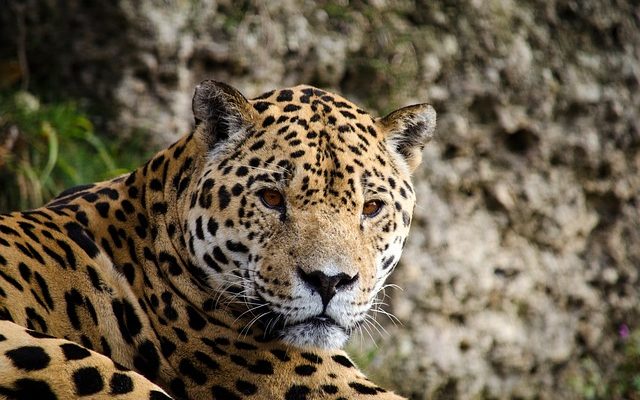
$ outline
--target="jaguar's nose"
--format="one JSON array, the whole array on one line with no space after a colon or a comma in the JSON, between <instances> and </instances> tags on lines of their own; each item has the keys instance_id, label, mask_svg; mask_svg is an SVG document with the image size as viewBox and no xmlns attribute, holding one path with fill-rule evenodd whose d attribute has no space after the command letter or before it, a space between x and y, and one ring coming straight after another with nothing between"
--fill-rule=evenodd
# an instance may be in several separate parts
<instances>
[{"instance_id":1,"label":"jaguar's nose","mask_svg":"<svg viewBox=\"0 0 640 400\"><path fill-rule=\"evenodd\" d=\"M359 275L357 272L353 277L345 273L340 273L333 275L326 275L323 271L317 270L310 272L306 272L300 268L298 268L298 273L302 281L311 289L319 293L322 300L324 309L325 309L330 301L338 291L345 289L353 285L358 279Z\"/></svg>"}]
</instances>

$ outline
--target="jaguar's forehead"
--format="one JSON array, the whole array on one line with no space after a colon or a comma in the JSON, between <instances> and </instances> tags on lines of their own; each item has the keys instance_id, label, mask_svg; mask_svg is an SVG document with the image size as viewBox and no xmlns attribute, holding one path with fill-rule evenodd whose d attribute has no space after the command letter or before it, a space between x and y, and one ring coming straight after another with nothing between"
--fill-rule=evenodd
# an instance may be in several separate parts
<instances>
[{"instance_id":1,"label":"jaguar's forehead","mask_svg":"<svg viewBox=\"0 0 640 400\"><path fill-rule=\"evenodd\" d=\"M348 119L355 119L355 115L348 115L349 112L356 114L370 117L369 114L350 101L337 94L333 93L307 85L298 85L298 86L269 91L251 100L251 101L259 112L266 107L274 106L288 113L300 109L309 108L314 105L322 106L317 110L324 113L346 111L341 115ZM283 109L289 106L287 110ZM317 108L313 107L314 111Z\"/></svg>"},{"instance_id":2,"label":"jaguar's forehead","mask_svg":"<svg viewBox=\"0 0 640 400\"><path fill-rule=\"evenodd\" d=\"M333 167L340 169L340 160L349 160L349 169L362 167L373 158L377 160L377 164L386 164L382 158L386 152L381 131L371 115L343 97L311 86L301 85L294 87L270 91L250 101L255 113L254 125L259 131L259 135L265 137L265 147L285 147L292 159L301 158L308 162L310 158L319 163L323 160L330 161Z\"/></svg>"}]
</instances>

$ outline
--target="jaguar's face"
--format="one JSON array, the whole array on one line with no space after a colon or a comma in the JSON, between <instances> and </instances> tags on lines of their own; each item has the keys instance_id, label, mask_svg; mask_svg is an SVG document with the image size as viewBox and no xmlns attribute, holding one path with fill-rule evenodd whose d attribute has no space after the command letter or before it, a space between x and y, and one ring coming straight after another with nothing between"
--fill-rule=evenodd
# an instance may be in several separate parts
<instances>
[{"instance_id":1,"label":"jaguar's face","mask_svg":"<svg viewBox=\"0 0 640 400\"><path fill-rule=\"evenodd\" d=\"M231 135L212 147L188 217L190 251L195 262L207 271L211 285L221 292L221 301L244 305L246 326L260 324L266 333L293 345L332 348L341 347L354 329L363 322L385 280L398 261L408 232L415 200L410 180L412 154L389 133L399 129L393 120L377 120L342 98L310 87L303 86L269 93L242 106L240 116L218 129L230 129ZM404 130L432 130L434 121L403 115ZM426 108L427 117L434 118L431 108Z\"/></svg>"}]
</instances>

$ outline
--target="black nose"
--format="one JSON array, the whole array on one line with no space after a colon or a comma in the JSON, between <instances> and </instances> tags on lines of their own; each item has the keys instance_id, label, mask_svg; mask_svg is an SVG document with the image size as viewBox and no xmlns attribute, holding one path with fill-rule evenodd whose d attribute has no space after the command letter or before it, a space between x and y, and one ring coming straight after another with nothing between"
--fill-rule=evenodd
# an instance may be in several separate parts
<instances>
[{"instance_id":1,"label":"black nose","mask_svg":"<svg viewBox=\"0 0 640 400\"><path fill-rule=\"evenodd\" d=\"M345 273L341 273L330 276L319 270L308 273L299 268L298 269L298 273L301 279L313 290L317 291L320 294L325 310L329 302L340 289L350 286L358 280L359 273L354 276L350 276Z\"/></svg>"}]
</instances>

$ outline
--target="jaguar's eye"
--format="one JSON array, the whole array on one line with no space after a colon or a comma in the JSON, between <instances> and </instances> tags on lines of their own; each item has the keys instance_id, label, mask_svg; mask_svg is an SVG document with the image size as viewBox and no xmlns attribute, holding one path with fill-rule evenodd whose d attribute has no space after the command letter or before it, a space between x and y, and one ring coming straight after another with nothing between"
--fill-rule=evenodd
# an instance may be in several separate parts
<instances>
[{"instance_id":1,"label":"jaguar's eye","mask_svg":"<svg viewBox=\"0 0 640 400\"><path fill-rule=\"evenodd\" d=\"M269 208L280 210L284 209L285 201L283 195L279 191L272 189L262 189L258 194L263 204Z\"/></svg>"},{"instance_id":2,"label":"jaguar's eye","mask_svg":"<svg viewBox=\"0 0 640 400\"><path fill-rule=\"evenodd\" d=\"M362 211L363 216L370 218L374 217L375 216L379 213L383 206L383 202L380 200L371 200L364 203Z\"/></svg>"}]
</instances>

